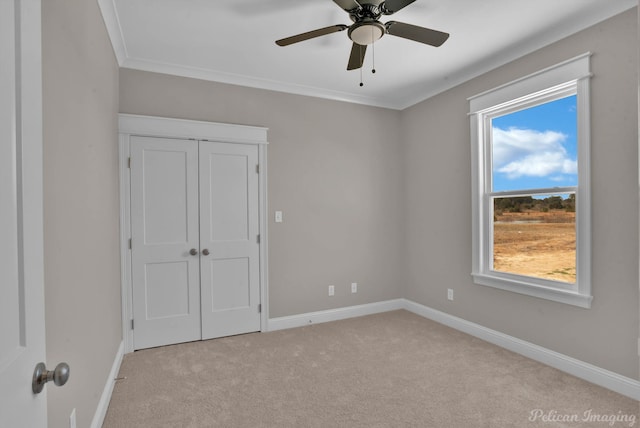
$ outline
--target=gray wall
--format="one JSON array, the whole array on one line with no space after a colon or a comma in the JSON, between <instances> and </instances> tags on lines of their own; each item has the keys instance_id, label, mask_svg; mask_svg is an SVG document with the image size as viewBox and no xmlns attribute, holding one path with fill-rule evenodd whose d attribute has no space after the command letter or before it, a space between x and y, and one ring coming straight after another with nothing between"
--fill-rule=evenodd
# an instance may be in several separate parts
<instances>
[{"instance_id":1,"label":"gray wall","mask_svg":"<svg viewBox=\"0 0 640 428\"><path fill-rule=\"evenodd\" d=\"M46 348L48 366L54 366L61 361L69 362L71 369L70 381L63 388L48 387L49 428L68 428L71 410L77 408L77 427L89 427L121 340L119 252L117 143L118 67L96 1L76 0L42 0L44 159L44 229Z\"/></svg>"},{"instance_id":2,"label":"gray wall","mask_svg":"<svg viewBox=\"0 0 640 428\"><path fill-rule=\"evenodd\" d=\"M48 365L65 360L71 364L72 378L65 387L48 390L50 428L67 427L70 411L77 408L78 426L89 426L121 338L118 234L117 111L132 113L269 126L270 317L274 317L404 297L628 376L638 379L638 272L637 27L636 9L401 112L130 70L118 70L97 6L94 1L46 0L42 4L43 26L45 277ZM470 278L470 153L466 97L589 50L594 52L592 89L593 109L593 309L586 310L474 285ZM275 209L284 211L285 223L274 224L272 216ZM446 287L456 289L456 301L446 301ZM336 297L327 297L327 284L336 284ZM349 283L360 283L358 295L349 294Z\"/></svg>"},{"instance_id":3,"label":"gray wall","mask_svg":"<svg viewBox=\"0 0 640 428\"><path fill-rule=\"evenodd\" d=\"M401 143L399 137L399 112L383 109L139 71L122 69L120 76L120 112L128 113L263 126L269 127L268 170L270 318L379 301L400 297L399 275L402 216L402 199ZM284 223L274 223L273 214L276 209L284 212ZM336 286L336 295L328 298L327 291L330 283ZM350 294L351 282L359 283L358 294Z\"/></svg>"},{"instance_id":4,"label":"gray wall","mask_svg":"<svg viewBox=\"0 0 640 428\"><path fill-rule=\"evenodd\" d=\"M639 331L638 252L637 21L635 9L457 87L401 112L125 69L120 72L120 112L265 126L269 128L269 219L270 317L275 317L403 297L636 379L638 375L637 339ZM592 108L593 168L593 308L587 310L472 284L471 278L471 190L468 97L585 52L593 52ZM284 210L285 223L273 224L273 210ZM347 290L351 281L360 282L359 293L351 296ZM446 288L455 288L456 301L446 301ZM336 297L327 297L327 284L336 284Z\"/></svg>"},{"instance_id":5,"label":"gray wall","mask_svg":"<svg viewBox=\"0 0 640 428\"><path fill-rule=\"evenodd\" d=\"M627 12L428 100L403 112L405 181L407 194L405 214L407 256L405 268L404 297L417 302L630 377L638 378L638 196L637 9ZM471 189L468 97L588 51L592 51L592 199L593 207L592 238L593 306L588 310L473 284L471 276ZM455 301L446 301L446 288L455 289Z\"/></svg>"}]
</instances>

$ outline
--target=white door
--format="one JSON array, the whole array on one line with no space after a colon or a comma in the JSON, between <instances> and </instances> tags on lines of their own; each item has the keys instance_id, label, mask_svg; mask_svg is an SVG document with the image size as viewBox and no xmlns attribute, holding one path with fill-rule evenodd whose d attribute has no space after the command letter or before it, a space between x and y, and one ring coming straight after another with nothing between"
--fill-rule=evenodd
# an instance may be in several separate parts
<instances>
[{"instance_id":1,"label":"white door","mask_svg":"<svg viewBox=\"0 0 640 428\"><path fill-rule=\"evenodd\" d=\"M202 337L206 339L256 331L260 330L259 248L258 183L258 147L253 145L208 142L202 141L200 145L200 219L201 279Z\"/></svg>"},{"instance_id":2,"label":"white door","mask_svg":"<svg viewBox=\"0 0 640 428\"><path fill-rule=\"evenodd\" d=\"M40 46L40 2L35 0L0 1L0 289L2 293L0 300L0 427L46 427L46 390L37 395L32 392L32 376L36 364L45 361L42 219L42 144ZM23 59L19 68L15 61L16 57Z\"/></svg>"},{"instance_id":3,"label":"white door","mask_svg":"<svg viewBox=\"0 0 640 428\"><path fill-rule=\"evenodd\" d=\"M170 344L258 331L261 325L260 311L259 209L258 146L252 145L131 136L131 171L132 280L134 324L134 350Z\"/></svg>"},{"instance_id":4,"label":"white door","mask_svg":"<svg viewBox=\"0 0 640 428\"><path fill-rule=\"evenodd\" d=\"M200 317L198 194L198 145L197 141L142 137L131 137L131 193L132 271L134 326L134 348L139 349L201 339Z\"/></svg>"}]
</instances>

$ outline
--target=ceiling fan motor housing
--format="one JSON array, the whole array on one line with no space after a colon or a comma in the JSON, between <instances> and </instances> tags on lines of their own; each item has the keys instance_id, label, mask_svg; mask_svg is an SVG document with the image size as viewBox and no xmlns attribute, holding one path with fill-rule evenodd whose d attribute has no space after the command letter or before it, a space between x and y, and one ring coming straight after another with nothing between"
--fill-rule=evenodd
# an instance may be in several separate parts
<instances>
[{"instance_id":1,"label":"ceiling fan motor housing","mask_svg":"<svg viewBox=\"0 0 640 428\"><path fill-rule=\"evenodd\" d=\"M359 8L350 12L351 19L355 22L360 21L364 19L369 19L376 20L380 18L382 14L381 7L373 3L366 3L362 2Z\"/></svg>"}]
</instances>

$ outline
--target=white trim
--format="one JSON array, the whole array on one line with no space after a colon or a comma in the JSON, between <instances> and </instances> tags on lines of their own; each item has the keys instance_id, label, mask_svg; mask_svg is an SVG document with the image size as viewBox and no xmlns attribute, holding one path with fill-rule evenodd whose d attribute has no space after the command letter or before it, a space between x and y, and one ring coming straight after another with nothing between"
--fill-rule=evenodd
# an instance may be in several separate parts
<instances>
[{"instance_id":1,"label":"white trim","mask_svg":"<svg viewBox=\"0 0 640 428\"><path fill-rule=\"evenodd\" d=\"M121 293L124 353L134 352L133 335L130 322L133 318L131 274L131 256L128 244L131 234L130 211L130 171L128 164L130 153L130 138L134 135L139 135L169 138L191 139L241 144L258 145L259 166L259 187L260 255L261 259L260 266L261 331L266 331L268 327L269 301L268 294L268 241L267 226L268 222L267 203L267 128L241 125L125 114L119 114L120 222Z\"/></svg>"},{"instance_id":2,"label":"white trim","mask_svg":"<svg viewBox=\"0 0 640 428\"><path fill-rule=\"evenodd\" d=\"M282 82L213 70L132 57L128 53L114 0L97 0L101 10L116 57L121 68L126 68L185 77L275 91L398 110L403 110L460 85L551 44L632 8L638 5L636 0L624 0L612 6L606 15L591 13L575 17L545 33L517 44L486 61L476 62L452 75L437 81L430 86L407 94L400 98L391 98L387 96L364 96L354 93L335 91L328 89Z\"/></svg>"},{"instance_id":3,"label":"white trim","mask_svg":"<svg viewBox=\"0 0 640 428\"><path fill-rule=\"evenodd\" d=\"M581 307L587 309L591 307L591 303L594 298L590 295L585 295L568 290L564 290L560 288L567 285L558 281L558 288L547 287L527 282L518 281L523 276L499 272L495 272L490 275L486 275L481 273L472 273L474 283L482 285L526 295Z\"/></svg>"},{"instance_id":4,"label":"white trim","mask_svg":"<svg viewBox=\"0 0 640 428\"><path fill-rule=\"evenodd\" d=\"M261 235L261 244L259 249L260 255L260 290L261 312L261 332L268 331L269 306L269 291L268 248L267 244L268 240L268 176L267 171L268 171L266 147L263 143L258 146L259 166L259 228Z\"/></svg>"},{"instance_id":5,"label":"white trim","mask_svg":"<svg viewBox=\"0 0 640 428\"><path fill-rule=\"evenodd\" d=\"M589 64L591 53L587 52L573 58L535 72L523 77L473 96L467 99L470 103L470 113L476 113L512 100L542 91L576 80L580 80L591 76Z\"/></svg>"},{"instance_id":6,"label":"white trim","mask_svg":"<svg viewBox=\"0 0 640 428\"><path fill-rule=\"evenodd\" d=\"M122 66L128 57L128 54L124 39L123 32L121 27L114 0L97 0L114 53L119 66Z\"/></svg>"},{"instance_id":7,"label":"white trim","mask_svg":"<svg viewBox=\"0 0 640 428\"><path fill-rule=\"evenodd\" d=\"M474 283L548 300L569 304L588 309L592 300L591 290L590 161L590 100L589 83L591 54L587 52L571 59L536 72L522 78L469 98L472 159L472 220L472 275ZM571 94L577 94L578 170L578 185L576 189L576 281L572 284L510 273L495 272L492 265L493 257L493 212L492 197L513 194L532 195L541 192L555 194L562 189L556 188L501 192L494 192L492 188L491 118L520 109L561 98ZM575 188L566 188L570 193Z\"/></svg>"},{"instance_id":8,"label":"white trim","mask_svg":"<svg viewBox=\"0 0 640 428\"><path fill-rule=\"evenodd\" d=\"M171 75L240 86L319 98L385 108L400 110L405 107L404 103L397 103L386 98L367 96L304 85L277 81L238 74L229 73L213 70L148 60L139 58L127 58L120 67L124 68Z\"/></svg>"},{"instance_id":9,"label":"white trim","mask_svg":"<svg viewBox=\"0 0 640 428\"><path fill-rule=\"evenodd\" d=\"M267 134L268 128L252 126L200 121L140 115L119 114L119 133L124 134L139 135L170 138L183 138L211 141L216 141L234 143L259 144L267 144Z\"/></svg>"},{"instance_id":10,"label":"white trim","mask_svg":"<svg viewBox=\"0 0 640 428\"><path fill-rule=\"evenodd\" d=\"M129 140L130 136L125 134L119 134L119 172L120 218L120 249L121 271L121 309L124 349L125 353L134 352L133 332L130 321L133 316L133 309L132 305L133 299L131 284L131 252L128 246L128 241L131 236L130 211L130 171L128 167L129 152Z\"/></svg>"},{"instance_id":11,"label":"white trim","mask_svg":"<svg viewBox=\"0 0 640 428\"><path fill-rule=\"evenodd\" d=\"M565 355L505 334L414 302L409 300L404 300L404 309L431 320L471 335L478 338L552 367L592 383L619 393L636 400L640 400L640 381L632 379Z\"/></svg>"},{"instance_id":12,"label":"white trim","mask_svg":"<svg viewBox=\"0 0 640 428\"><path fill-rule=\"evenodd\" d=\"M305 326L312 324L329 322L368 315L402 309L465 333L500 347L511 351L597 385L621 394L636 400L640 400L640 381L613 372L500 332L406 299L401 298L386 301L281 317L269 319L268 331L274 331Z\"/></svg>"},{"instance_id":13,"label":"white trim","mask_svg":"<svg viewBox=\"0 0 640 428\"><path fill-rule=\"evenodd\" d=\"M292 328L299 327L316 323L322 323L357 317L396 310L405 308L404 298L392 300L327 310L269 319L268 327L268 331L273 331Z\"/></svg>"},{"instance_id":14,"label":"white trim","mask_svg":"<svg viewBox=\"0 0 640 428\"><path fill-rule=\"evenodd\" d=\"M108 408L116 381L124 355L124 342L121 342L115 356L110 373L109 374L104 388L90 426L92 428L98 428L102 427Z\"/></svg>"}]
</instances>

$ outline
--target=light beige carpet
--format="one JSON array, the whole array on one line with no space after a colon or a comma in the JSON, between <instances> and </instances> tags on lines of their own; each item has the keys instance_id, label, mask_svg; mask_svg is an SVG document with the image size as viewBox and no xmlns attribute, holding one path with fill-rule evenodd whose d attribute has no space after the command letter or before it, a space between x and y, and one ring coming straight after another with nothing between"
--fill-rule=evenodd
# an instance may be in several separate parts
<instances>
[{"instance_id":1,"label":"light beige carpet","mask_svg":"<svg viewBox=\"0 0 640 428\"><path fill-rule=\"evenodd\" d=\"M138 427L441 427L609 427L640 426L640 410L638 402L405 311L387 313L275 332L251 334L140 351L125 356L120 373L125 379L117 382L103 428Z\"/></svg>"}]
</instances>

